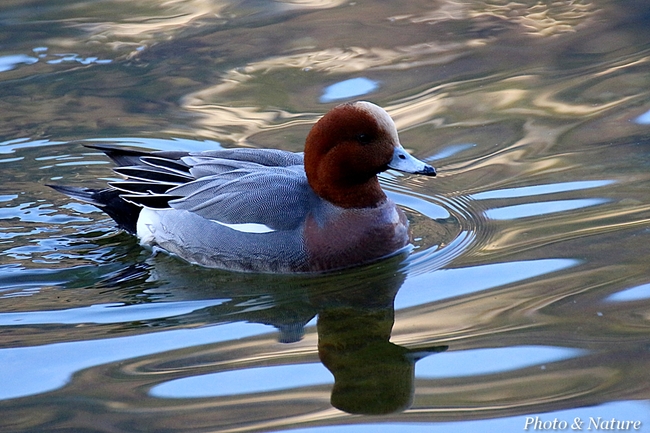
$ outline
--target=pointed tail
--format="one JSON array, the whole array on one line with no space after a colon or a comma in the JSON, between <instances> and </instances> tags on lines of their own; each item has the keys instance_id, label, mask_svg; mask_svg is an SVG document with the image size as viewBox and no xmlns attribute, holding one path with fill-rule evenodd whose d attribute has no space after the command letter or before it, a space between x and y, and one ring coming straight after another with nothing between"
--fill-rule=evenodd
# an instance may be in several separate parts
<instances>
[{"instance_id":1,"label":"pointed tail","mask_svg":"<svg viewBox=\"0 0 650 433\"><path fill-rule=\"evenodd\" d=\"M92 189L88 188L54 185L49 184L48 186L77 200L91 204L99 208L111 217L117 224L121 228L131 233L135 234L137 230L137 221L141 208L134 204L123 200L120 196L120 191L112 188L102 189Z\"/></svg>"}]
</instances>

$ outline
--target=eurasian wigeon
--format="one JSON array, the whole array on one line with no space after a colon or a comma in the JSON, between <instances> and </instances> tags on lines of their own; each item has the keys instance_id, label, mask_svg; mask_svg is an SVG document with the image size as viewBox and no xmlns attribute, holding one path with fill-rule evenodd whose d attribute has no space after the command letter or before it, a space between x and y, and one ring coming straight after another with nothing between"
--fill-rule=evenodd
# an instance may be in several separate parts
<instances>
[{"instance_id":1,"label":"eurasian wigeon","mask_svg":"<svg viewBox=\"0 0 650 433\"><path fill-rule=\"evenodd\" d=\"M75 187L51 186L57 190L98 207L115 220L119 227L138 236L141 244L159 248L193 263L209 267L240 271L286 273L327 271L367 263L395 254L410 244L407 217L382 191L376 174L390 168L409 173L435 176L436 169L408 154L400 143L394 122L385 110L369 102L361 101L339 105L327 113L313 126L306 139L304 154L279 150L242 148L199 152L141 151L102 145L87 146L102 151L119 166L113 170L127 179L109 183L109 187L101 190Z\"/></svg>"}]
</instances>

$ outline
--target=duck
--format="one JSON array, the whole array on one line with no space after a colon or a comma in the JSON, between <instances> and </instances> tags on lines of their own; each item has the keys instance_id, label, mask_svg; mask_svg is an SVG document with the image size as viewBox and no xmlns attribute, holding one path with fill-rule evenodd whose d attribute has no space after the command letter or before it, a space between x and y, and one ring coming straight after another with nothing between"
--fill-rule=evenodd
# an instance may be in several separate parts
<instances>
[{"instance_id":1,"label":"duck","mask_svg":"<svg viewBox=\"0 0 650 433\"><path fill-rule=\"evenodd\" d=\"M371 263L394 255L412 246L408 220L404 212L382 190L377 175L389 169L426 176L436 176L436 169L408 153L401 144L394 121L384 109L368 101L355 101L337 105L320 118L308 133L302 154L276 149L236 148L192 152L184 151L148 151L108 144L83 144L88 147L102 152L116 164L114 171L123 177L100 189L54 185L47 185L75 199L94 205L113 219L119 228L137 236L141 245L177 256L192 264L231 271L266 273L321 273Z\"/></svg>"}]
</instances>

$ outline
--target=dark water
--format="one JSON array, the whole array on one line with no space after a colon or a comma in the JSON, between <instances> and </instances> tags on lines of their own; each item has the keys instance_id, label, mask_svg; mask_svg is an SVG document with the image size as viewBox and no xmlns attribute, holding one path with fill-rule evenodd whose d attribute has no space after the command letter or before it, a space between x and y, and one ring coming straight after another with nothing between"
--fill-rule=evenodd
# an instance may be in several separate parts
<instances>
[{"instance_id":1,"label":"dark water","mask_svg":"<svg viewBox=\"0 0 650 433\"><path fill-rule=\"evenodd\" d=\"M542 2L396 1L90 1L3 0L0 13L0 432L251 432L292 430L301 432L650 431L650 5L643 0ZM98 186L115 177L105 156L81 146L85 142L108 142L147 148L193 150L245 146L301 150L309 126L335 103L362 97L385 107L395 120L404 146L439 169L435 180L385 173L381 183L408 214L416 243L410 254L358 269L318 277L245 275L201 269L143 249L102 213L50 190L45 183Z\"/></svg>"}]
</instances>

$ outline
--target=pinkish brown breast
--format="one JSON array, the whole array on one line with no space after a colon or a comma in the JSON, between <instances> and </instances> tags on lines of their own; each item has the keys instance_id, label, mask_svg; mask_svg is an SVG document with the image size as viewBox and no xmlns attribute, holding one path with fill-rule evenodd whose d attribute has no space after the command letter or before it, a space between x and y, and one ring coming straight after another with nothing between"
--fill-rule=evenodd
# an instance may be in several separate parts
<instances>
[{"instance_id":1,"label":"pinkish brown breast","mask_svg":"<svg viewBox=\"0 0 650 433\"><path fill-rule=\"evenodd\" d=\"M410 243L410 238L408 228L408 221L405 215L391 200L387 199L382 205L374 208L350 209L344 209L332 206L321 215L310 214L305 222L303 233L310 271L321 271L351 266L373 261L393 254Z\"/></svg>"}]
</instances>

